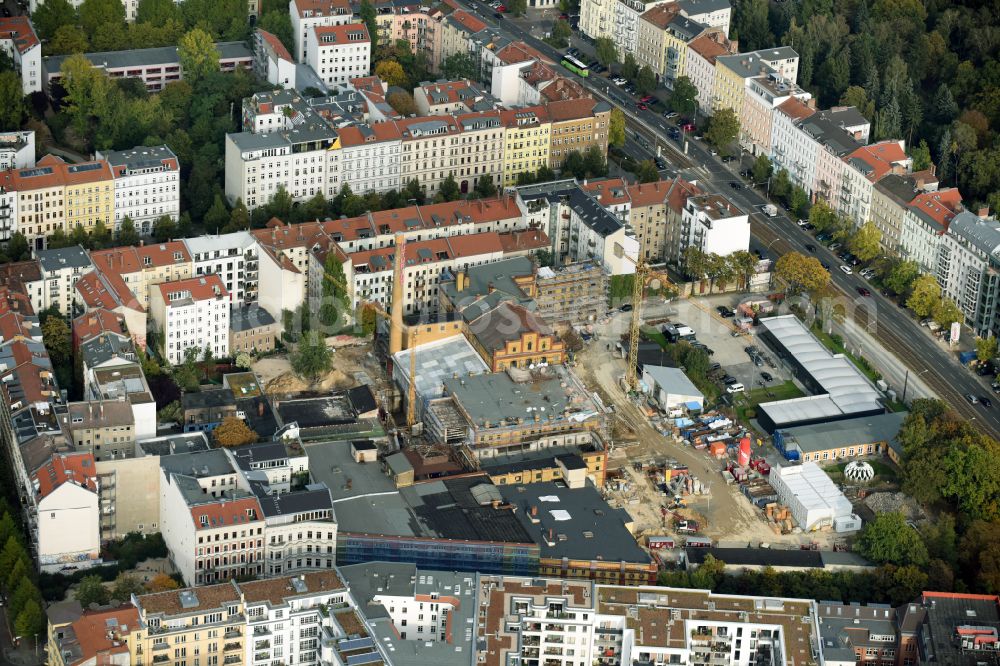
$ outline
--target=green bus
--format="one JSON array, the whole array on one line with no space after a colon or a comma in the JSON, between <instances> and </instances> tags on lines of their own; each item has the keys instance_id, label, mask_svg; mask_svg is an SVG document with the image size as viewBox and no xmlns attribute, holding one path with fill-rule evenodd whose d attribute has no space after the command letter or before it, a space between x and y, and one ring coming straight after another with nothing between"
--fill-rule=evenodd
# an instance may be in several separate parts
<instances>
[{"instance_id":1,"label":"green bus","mask_svg":"<svg viewBox=\"0 0 1000 666\"><path fill-rule=\"evenodd\" d=\"M588 66L572 56L567 54L564 57L561 63L568 70L582 77L589 77L589 70Z\"/></svg>"}]
</instances>

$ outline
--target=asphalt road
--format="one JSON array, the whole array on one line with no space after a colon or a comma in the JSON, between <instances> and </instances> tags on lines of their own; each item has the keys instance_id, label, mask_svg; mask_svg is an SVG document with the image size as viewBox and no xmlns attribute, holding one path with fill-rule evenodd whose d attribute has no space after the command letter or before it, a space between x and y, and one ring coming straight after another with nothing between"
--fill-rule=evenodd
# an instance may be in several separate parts
<instances>
[{"instance_id":1,"label":"asphalt road","mask_svg":"<svg viewBox=\"0 0 1000 666\"><path fill-rule=\"evenodd\" d=\"M725 165L701 142L685 135L678 142L667 137L667 129L671 123L656 112L638 110L633 99L603 76L576 79L597 96L622 108L626 115L628 135L627 154L637 157L644 153L656 154L657 147L685 179L698 181L700 187L706 191L724 194L751 214L751 231L755 246L765 248L772 259L792 250L811 255L805 244L816 245L819 258L831 266L832 285L843 294L845 304L858 304L859 300L870 301L856 312L860 325L903 362L958 413L994 437L1000 438L1000 407L989 408L969 404L964 395L990 395L989 385L960 364L955 356L940 347L910 314L874 290L869 298L858 297L857 289L868 284L856 274L848 275L837 269L841 262L782 212L772 219L760 214L760 207L768 202L760 192L745 186L737 192L728 183L742 180L738 175L738 161ZM487 4L470 0L458 0L509 37L524 41L557 62L561 61L562 53L533 36L514 21L496 19Z\"/></svg>"}]
</instances>

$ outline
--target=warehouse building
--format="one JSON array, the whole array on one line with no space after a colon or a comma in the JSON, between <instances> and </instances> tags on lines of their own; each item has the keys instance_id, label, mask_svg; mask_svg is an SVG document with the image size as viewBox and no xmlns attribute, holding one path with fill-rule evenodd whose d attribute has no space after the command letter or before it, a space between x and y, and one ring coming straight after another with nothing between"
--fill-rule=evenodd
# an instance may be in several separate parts
<instances>
[{"instance_id":1,"label":"warehouse building","mask_svg":"<svg viewBox=\"0 0 1000 666\"><path fill-rule=\"evenodd\" d=\"M759 336L790 366L796 378L812 395L788 400L762 403L757 408L757 420L767 432L799 426L851 419L885 413L882 394L843 354L832 354L794 314L761 319Z\"/></svg>"},{"instance_id":2,"label":"warehouse building","mask_svg":"<svg viewBox=\"0 0 1000 666\"><path fill-rule=\"evenodd\" d=\"M852 505L824 471L815 462L808 462L801 465L789 466L774 466L769 477L769 482L775 490L781 504L788 506L797 525L806 532L827 526L836 526L837 522L851 519L853 515Z\"/></svg>"},{"instance_id":3,"label":"warehouse building","mask_svg":"<svg viewBox=\"0 0 1000 666\"><path fill-rule=\"evenodd\" d=\"M797 454L799 460L806 462L829 461L875 455L889 455L891 445L909 412L891 412L882 414L832 422L794 427L776 430L773 435L775 445L793 460Z\"/></svg>"},{"instance_id":4,"label":"warehouse building","mask_svg":"<svg viewBox=\"0 0 1000 666\"><path fill-rule=\"evenodd\" d=\"M704 396L695 386L680 368L647 365L643 367L642 382L644 389L660 409L668 412L674 409L685 409L693 411L702 411L704 403Z\"/></svg>"}]
</instances>

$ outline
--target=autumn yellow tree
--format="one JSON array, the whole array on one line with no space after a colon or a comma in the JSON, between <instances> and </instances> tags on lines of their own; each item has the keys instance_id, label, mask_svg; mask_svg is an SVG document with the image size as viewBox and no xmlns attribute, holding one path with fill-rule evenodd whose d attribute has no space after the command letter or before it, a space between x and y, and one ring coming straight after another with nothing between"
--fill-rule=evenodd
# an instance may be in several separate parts
<instances>
[{"instance_id":1,"label":"autumn yellow tree","mask_svg":"<svg viewBox=\"0 0 1000 666\"><path fill-rule=\"evenodd\" d=\"M146 585L147 591L151 593L168 591L178 589L179 585L176 580L164 573L159 573L151 580Z\"/></svg>"},{"instance_id":2,"label":"autumn yellow tree","mask_svg":"<svg viewBox=\"0 0 1000 666\"><path fill-rule=\"evenodd\" d=\"M225 447L236 447L254 443L258 440L258 436L242 419L230 416L225 418L222 422L213 432L213 436L217 445Z\"/></svg>"},{"instance_id":3,"label":"autumn yellow tree","mask_svg":"<svg viewBox=\"0 0 1000 666\"><path fill-rule=\"evenodd\" d=\"M796 292L806 291L812 293L817 293L826 287L830 280L830 274L815 257L807 257L797 252L790 252L781 256L775 263L774 270L777 277L787 283L791 291Z\"/></svg>"},{"instance_id":4,"label":"autumn yellow tree","mask_svg":"<svg viewBox=\"0 0 1000 666\"><path fill-rule=\"evenodd\" d=\"M383 60L377 64L375 71L376 75L390 86L397 86L407 88L408 77L399 62L392 60Z\"/></svg>"}]
</instances>

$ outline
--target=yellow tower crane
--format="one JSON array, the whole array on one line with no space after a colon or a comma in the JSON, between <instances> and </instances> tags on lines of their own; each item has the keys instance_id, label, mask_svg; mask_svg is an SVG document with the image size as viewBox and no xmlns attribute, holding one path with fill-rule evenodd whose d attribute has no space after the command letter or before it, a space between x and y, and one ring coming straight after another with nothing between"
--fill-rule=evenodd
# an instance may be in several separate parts
<instances>
[{"instance_id":1,"label":"yellow tower crane","mask_svg":"<svg viewBox=\"0 0 1000 666\"><path fill-rule=\"evenodd\" d=\"M639 332L641 320L643 293L647 284L655 280L660 282L664 286L670 288L675 287L665 273L653 269L646 263L645 259L640 258L636 265L631 303L632 307L630 324L629 349L625 378L625 383L628 390L633 391L637 389L638 383L638 354Z\"/></svg>"}]
</instances>

